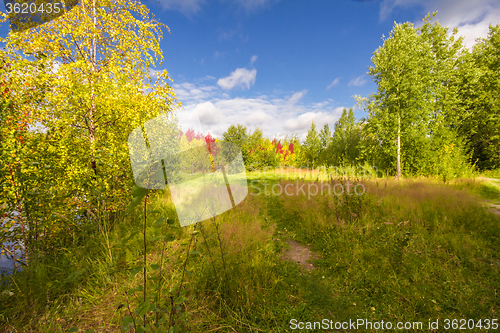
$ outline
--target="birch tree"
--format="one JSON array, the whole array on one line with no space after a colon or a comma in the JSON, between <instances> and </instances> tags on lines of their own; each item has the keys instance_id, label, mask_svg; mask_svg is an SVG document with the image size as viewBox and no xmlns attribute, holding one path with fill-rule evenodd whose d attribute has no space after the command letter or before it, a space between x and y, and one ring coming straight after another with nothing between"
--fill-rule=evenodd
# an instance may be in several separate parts
<instances>
[{"instance_id":1,"label":"birch tree","mask_svg":"<svg viewBox=\"0 0 500 333\"><path fill-rule=\"evenodd\" d=\"M457 38L457 28L450 34L448 28L432 21L436 13L425 16L421 29L417 29L409 23L395 24L390 36L374 54L372 58L373 66L368 69L378 86L377 93L371 95L367 98L358 98L358 102L370 113L363 126L363 136L362 153L365 159L370 154L378 156L367 159L381 163L382 167L392 169L395 160L396 177L400 178L403 167L407 174L450 174L453 165L465 172L468 162L465 153L466 148L458 132L464 108L462 94L464 84L468 85L476 81L465 80L474 76L470 68L467 54L462 38Z\"/></svg>"},{"instance_id":2,"label":"birch tree","mask_svg":"<svg viewBox=\"0 0 500 333\"><path fill-rule=\"evenodd\" d=\"M35 87L51 87L41 95L39 89L32 90L32 99L27 101L30 111L45 129L46 138L56 142L54 148L58 153L65 172L58 185L65 188L67 192L82 204L85 198L95 204L93 208L116 210L119 202L118 198L126 196L132 180L128 157L127 137L130 132L145 121L161 114L171 116L176 100L172 89L168 84L168 72L159 72L155 80L150 74L150 69L160 64L163 58L160 42L163 36L162 28L169 28L150 16L147 7L134 0L81 0L78 5L64 15L38 27L16 32L10 32L6 40L7 48L23 54L16 59L16 75L12 77L13 86L24 81L27 70L34 63L46 69L36 77Z\"/></svg>"},{"instance_id":3,"label":"birch tree","mask_svg":"<svg viewBox=\"0 0 500 333\"><path fill-rule=\"evenodd\" d=\"M394 142L396 159L396 178L401 178L401 159L402 141L408 144L415 140L402 140L402 136L410 139L425 137L426 125L429 121L429 105L431 98L430 92L428 88L432 81L430 68L432 61L430 45L422 40L411 23L396 24L388 37L384 42L374 53L372 60L373 65L369 69L369 73L377 84L377 91L373 96L371 108L374 112L382 112L386 115L381 118L375 113L371 115L372 121L383 121L389 126L388 135L384 140Z\"/></svg>"}]
</instances>

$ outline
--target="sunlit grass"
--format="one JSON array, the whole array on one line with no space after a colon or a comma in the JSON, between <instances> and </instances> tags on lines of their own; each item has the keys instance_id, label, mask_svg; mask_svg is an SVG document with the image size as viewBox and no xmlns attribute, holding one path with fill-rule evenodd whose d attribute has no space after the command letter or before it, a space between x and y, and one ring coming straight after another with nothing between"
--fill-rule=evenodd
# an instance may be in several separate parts
<instances>
[{"instance_id":1,"label":"sunlit grass","mask_svg":"<svg viewBox=\"0 0 500 333\"><path fill-rule=\"evenodd\" d=\"M199 254L189 256L184 286L187 299L181 307L183 331L289 332L291 319L310 321L326 318L338 321L360 318L389 321L423 321L439 318L497 318L500 310L496 295L500 281L500 242L499 219L482 204L498 194L494 186L475 179L454 180L446 184L435 178L404 179L400 180L359 178L367 192L363 196L303 195L294 190L297 186L317 183L345 184L345 180L321 176L302 169L295 170L297 181L290 175L260 174L270 184L288 185L290 195L255 195L261 183L249 188L250 193L242 203L212 220L184 228L155 228L151 219L147 232L149 238L164 234L173 234L176 240L165 244L163 262L164 278L162 286L166 303L180 280L187 246L193 230L198 230L191 250ZM111 244L111 258L103 237L97 233L89 238L93 242L54 256L31 273L31 280L21 275L15 278L18 287L11 284L12 296L0 296L0 332L65 332L71 327L98 332L120 332L121 320L128 312L125 303L138 304L134 295L125 296L125 291L142 284L141 273L131 278L129 270L141 262L142 235L132 237L125 248L118 245L132 231L141 227L140 209L120 220L108 234ZM281 260L281 252L289 238L309 247L321 256L313 261L315 268L312 272L303 271L296 262ZM179 226L168 190L158 192L149 199L149 210L157 210L161 216L169 217ZM152 264L160 261L163 242L150 243L147 259ZM149 272L150 288L156 285L155 272ZM249 182L258 178L254 173L248 173Z\"/></svg>"}]
</instances>

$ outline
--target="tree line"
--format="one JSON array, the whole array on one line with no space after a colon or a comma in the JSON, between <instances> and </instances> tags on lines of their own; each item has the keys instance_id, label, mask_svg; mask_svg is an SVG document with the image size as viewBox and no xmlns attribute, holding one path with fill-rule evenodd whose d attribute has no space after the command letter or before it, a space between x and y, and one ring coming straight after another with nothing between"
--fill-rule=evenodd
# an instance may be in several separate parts
<instances>
[{"instance_id":1,"label":"tree line","mask_svg":"<svg viewBox=\"0 0 500 333\"><path fill-rule=\"evenodd\" d=\"M478 40L471 52L463 45L463 37L457 38L457 28L450 33L448 28L432 21L436 13L425 16L422 28L415 28L411 23L396 24L384 44L374 52L369 73L377 84L377 91L365 98L357 97L358 103L369 115L360 122L361 132L358 160L367 161L398 175L423 175L436 174L461 177L467 169L474 168L481 170L498 168L500 164L500 139L498 129L500 125L498 72L500 61L500 26L490 26L488 38Z\"/></svg>"},{"instance_id":2,"label":"tree line","mask_svg":"<svg viewBox=\"0 0 500 333\"><path fill-rule=\"evenodd\" d=\"M411 23L396 24L390 34L373 54L368 73L377 84L377 91L366 97L355 96L358 106L369 114L358 121L354 116L352 109L343 111L332 132L327 124L320 130L312 123L304 142L300 143L295 136L292 140L276 141L263 140L258 129L250 136L242 125L231 126L222 139L240 144L247 162L258 167L282 165L320 167L359 165L372 165L389 175L401 176L438 175L445 179L470 175L473 170L487 170L500 168L500 25L491 26L487 38L480 39L471 51L464 46L463 37L457 38L457 28L449 34L449 28L441 26L439 22L433 22L436 13L424 17L422 27L417 28ZM278 157L278 145L285 146L292 141L295 153L289 160ZM275 151L276 158L252 154L256 141L261 150Z\"/></svg>"}]
</instances>

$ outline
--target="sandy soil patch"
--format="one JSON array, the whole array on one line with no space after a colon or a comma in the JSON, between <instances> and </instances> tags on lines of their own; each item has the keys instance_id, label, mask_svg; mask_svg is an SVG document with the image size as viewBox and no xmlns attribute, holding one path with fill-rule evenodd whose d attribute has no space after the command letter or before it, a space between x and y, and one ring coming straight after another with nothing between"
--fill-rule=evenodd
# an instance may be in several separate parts
<instances>
[{"instance_id":1,"label":"sandy soil patch","mask_svg":"<svg viewBox=\"0 0 500 333\"><path fill-rule=\"evenodd\" d=\"M499 216L500 216L500 205L496 204L490 204L491 208L490 211L495 214Z\"/></svg>"},{"instance_id":2,"label":"sandy soil patch","mask_svg":"<svg viewBox=\"0 0 500 333\"><path fill-rule=\"evenodd\" d=\"M308 261L314 259L320 259L321 256L311 251L308 247L301 244L292 240L288 240L287 242L290 246L290 248L284 251L282 255L282 260L288 260L293 261L299 264L304 270L311 271L315 268L313 264Z\"/></svg>"}]
</instances>

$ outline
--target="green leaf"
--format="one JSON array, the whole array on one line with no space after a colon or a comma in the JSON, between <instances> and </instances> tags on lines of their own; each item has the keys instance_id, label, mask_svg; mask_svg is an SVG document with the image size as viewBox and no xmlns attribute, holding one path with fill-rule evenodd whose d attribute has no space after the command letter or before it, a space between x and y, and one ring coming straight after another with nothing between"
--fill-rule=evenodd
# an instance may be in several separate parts
<instances>
[{"instance_id":1,"label":"green leaf","mask_svg":"<svg viewBox=\"0 0 500 333\"><path fill-rule=\"evenodd\" d=\"M166 242L170 242L175 240L175 236L173 235L167 235L165 239Z\"/></svg>"},{"instance_id":2,"label":"green leaf","mask_svg":"<svg viewBox=\"0 0 500 333\"><path fill-rule=\"evenodd\" d=\"M128 290L127 293L129 295L133 294L135 292L139 291L143 291L143 286L141 285L137 286L139 287L133 288Z\"/></svg>"},{"instance_id":3,"label":"green leaf","mask_svg":"<svg viewBox=\"0 0 500 333\"><path fill-rule=\"evenodd\" d=\"M158 210L155 210L151 211L147 211L148 214L160 214L162 213Z\"/></svg>"},{"instance_id":4,"label":"green leaf","mask_svg":"<svg viewBox=\"0 0 500 333\"><path fill-rule=\"evenodd\" d=\"M67 332L67 333L78 332L79 330L79 328L75 327L70 328Z\"/></svg>"},{"instance_id":5,"label":"green leaf","mask_svg":"<svg viewBox=\"0 0 500 333\"><path fill-rule=\"evenodd\" d=\"M134 197L134 198L131 202L128 209L128 212L132 211L132 210L140 204L143 198L144 197Z\"/></svg>"},{"instance_id":6,"label":"green leaf","mask_svg":"<svg viewBox=\"0 0 500 333\"><path fill-rule=\"evenodd\" d=\"M194 250L195 251L192 251L188 254L193 255L200 255L202 254L198 251Z\"/></svg>"},{"instance_id":7,"label":"green leaf","mask_svg":"<svg viewBox=\"0 0 500 333\"><path fill-rule=\"evenodd\" d=\"M136 315L139 316L144 316L148 311L150 307L150 304L148 299L147 298L146 302L140 304L138 310L137 308Z\"/></svg>"},{"instance_id":8,"label":"green leaf","mask_svg":"<svg viewBox=\"0 0 500 333\"><path fill-rule=\"evenodd\" d=\"M141 198L138 200L141 200L147 195L148 191L147 189L139 187L135 183L132 188L132 194L134 198Z\"/></svg>"},{"instance_id":9,"label":"green leaf","mask_svg":"<svg viewBox=\"0 0 500 333\"><path fill-rule=\"evenodd\" d=\"M122 322L121 326L122 330L127 331L131 328L131 327L128 325L133 324L133 318L129 316L124 316L122 320Z\"/></svg>"},{"instance_id":10,"label":"green leaf","mask_svg":"<svg viewBox=\"0 0 500 333\"><path fill-rule=\"evenodd\" d=\"M153 271L158 270L160 267L160 265L156 264L151 264L150 267Z\"/></svg>"},{"instance_id":11,"label":"green leaf","mask_svg":"<svg viewBox=\"0 0 500 333\"><path fill-rule=\"evenodd\" d=\"M163 239L166 237L164 236L157 236L153 238L152 237L149 241L148 239L148 242L153 242L157 240Z\"/></svg>"},{"instance_id":12,"label":"green leaf","mask_svg":"<svg viewBox=\"0 0 500 333\"><path fill-rule=\"evenodd\" d=\"M143 265L141 266L139 266L131 270L131 277L135 276L137 273L144 269L145 266Z\"/></svg>"},{"instance_id":13,"label":"green leaf","mask_svg":"<svg viewBox=\"0 0 500 333\"><path fill-rule=\"evenodd\" d=\"M122 244L126 244L129 240L139 233L139 231L135 230L137 231L133 231L122 243Z\"/></svg>"},{"instance_id":14,"label":"green leaf","mask_svg":"<svg viewBox=\"0 0 500 333\"><path fill-rule=\"evenodd\" d=\"M180 296L176 299L174 303L177 304L181 304L188 300L188 298L182 295Z\"/></svg>"},{"instance_id":15,"label":"green leaf","mask_svg":"<svg viewBox=\"0 0 500 333\"><path fill-rule=\"evenodd\" d=\"M155 227L158 227L162 225L166 219L165 217L162 217L158 218L154 224Z\"/></svg>"},{"instance_id":16,"label":"green leaf","mask_svg":"<svg viewBox=\"0 0 500 333\"><path fill-rule=\"evenodd\" d=\"M141 326L140 328L144 330L144 332L151 332L151 330L149 326L150 325L146 326Z\"/></svg>"}]
</instances>

